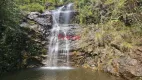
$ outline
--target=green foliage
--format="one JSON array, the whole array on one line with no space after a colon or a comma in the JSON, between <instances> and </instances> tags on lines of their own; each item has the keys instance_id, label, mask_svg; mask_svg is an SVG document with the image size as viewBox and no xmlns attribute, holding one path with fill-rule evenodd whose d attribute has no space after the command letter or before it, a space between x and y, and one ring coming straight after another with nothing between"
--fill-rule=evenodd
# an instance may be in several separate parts
<instances>
[{"instance_id":1,"label":"green foliage","mask_svg":"<svg viewBox=\"0 0 142 80\"><path fill-rule=\"evenodd\" d=\"M32 4L27 4L23 6L20 6L21 9L25 11L43 11L44 9L44 7L38 3L30 3Z\"/></svg>"},{"instance_id":2,"label":"green foliage","mask_svg":"<svg viewBox=\"0 0 142 80\"><path fill-rule=\"evenodd\" d=\"M16 40L11 40L14 39L13 35L15 34L14 31L18 32L20 30L17 24L19 19L18 16L18 8L16 8L15 3L11 1L6 0L2 0L0 4L1 4L0 7L0 18L1 16L0 21L0 37L1 35L0 40L0 62L1 60L0 65L1 65L0 68L0 72L3 72L3 69L5 72L7 68L9 71L8 67L10 68L12 64L13 65L16 65L15 62L10 62L13 61L14 61L15 58L14 58L15 51L17 49L13 49L17 43L15 45L14 42ZM19 54L18 52L17 56ZM15 60L18 61L18 60L19 59ZM11 65L10 64L8 63L11 63Z\"/></svg>"},{"instance_id":3,"label":"green foliage","mask_svg":"<svg viewBox=\"0 0 142 80\"><path fill-rule=\"evenodd\" d=\"M19 69L23 67L22 60L23 62L23 52L26 52L29 56L33 56L41 54L42 46L36 43L35 41L28 37L28 29L21 28L19 25L21 16L19 8L16 5L15 0L10 1L8 0L1 0L0 3L0 73L9 71Z\"/></svg>"},{"instance_id":4,"label":"green foliage","mask_svg":"<svg viewBox=\"0 0 142 80\"><path fill-rule=\"evenodd\" d=\"M62 5L63 4L63 0L61 3L59 0L16 0L17 3L21 10L22 9L24 11L43 11L46 7L46 3L52 4L49 6L48 5L48 9L55 9L53 8L57 5Z\"/></svg>"},{"instance_id":5,"label":"green foliage","mask_svg":"<svg viewBox=\"0 0 142 80\"><path fill-rule=\"evenodd\" d=\"M124 0L99 0L101 1L95 0L83 0L79 1L75 1L76 10L80 13L77 17L79 20L81 24L95 24L108 22L110 20L119 20L121 16L121 19L123 15L123 19L127 20L125 16L129 15L130 14L134 14L134 13L138 15L142 14L141 13L141 1L135 0L128 0L130 1ZM128 20L128 21L136 17L133 16L132 18ZM139 19L136 21L140 23L139 20L141 19L136 18ZM127 25L127 21L123 21L126 22L126 26ZM130 21L129 23L131 23Z\"/></svg>"}]
</instances>

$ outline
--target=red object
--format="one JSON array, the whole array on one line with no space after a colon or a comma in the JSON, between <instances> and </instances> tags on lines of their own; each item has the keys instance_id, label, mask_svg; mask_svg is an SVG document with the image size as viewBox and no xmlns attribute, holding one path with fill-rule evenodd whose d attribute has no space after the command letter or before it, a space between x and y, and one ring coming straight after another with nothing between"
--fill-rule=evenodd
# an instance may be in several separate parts
<instances>
[{"instance_id":1,"label":"red object","mask_svg":"<svg viewBox=\"0 0 142 80\"><path fill-rule=\"evenodd\" d=\"M79 40L80 38L80 36L75 36L71 38L74 40Z\"/></svg>"},{"instance_id":2,"label":"red object","mask_svg":"<svg viewBox=\"0 0 142 80\"><path fill-rule=\"evenodd\" d=\"M59 39L63 39L67 38L68 40L72 40L70 39L75 40L79 40L80 38L80 36L75 35L77 36L66 36L59 34L58 37Z\"/></svg>"}]
</instances>

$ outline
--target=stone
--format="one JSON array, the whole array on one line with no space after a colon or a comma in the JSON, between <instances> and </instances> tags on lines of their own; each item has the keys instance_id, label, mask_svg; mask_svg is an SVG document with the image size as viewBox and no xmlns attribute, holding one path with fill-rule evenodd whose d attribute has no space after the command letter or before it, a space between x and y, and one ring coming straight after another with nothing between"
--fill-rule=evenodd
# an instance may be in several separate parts
<instances>
[{"instance_id":1,"label":"stone","mask_svg":"<svg viewBox=\"0 0 142 80\"><path fill-rule=\"evenodd\" d=\"M27 17L27 18L36 22L37 22L37 24L44 26L51 26L52 24L52 13L51 12L47 10L48 11L42 12L44 13L34 12L30 12Z\"/></svg>"},{"instance_id":2,"label":"stone","mask_svg":"<svg viewBox=\"0 0 142 80\"><path fill-rule=\"evenodd\" d=\"M136 65L137 65L137 60L135 59L133 59L128 63L133 66Z\"/></svg>"},{"instance_id":3,"label":"stone","mask_svg":"<svg viewBox=\"0 0 142 80\"><path fill-rule=\"evenodd\" d=\"M40 13L38 12L30 12L27 17L32 20L38 17L39 14L40 16Z\"/></svg>"}]
</instances>

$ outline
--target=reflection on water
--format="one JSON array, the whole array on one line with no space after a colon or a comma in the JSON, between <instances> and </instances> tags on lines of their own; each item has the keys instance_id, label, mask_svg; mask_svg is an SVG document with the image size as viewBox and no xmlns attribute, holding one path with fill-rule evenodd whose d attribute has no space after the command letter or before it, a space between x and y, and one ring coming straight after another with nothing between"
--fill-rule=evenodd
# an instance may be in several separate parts
<instances>
[{"instance_id":1,"label":"reflection on water","mask_svg":"<svg viewBox=\"0 0 142 80\"><path fill-rule=\"evenodd\" d=\"M52 70L41 68L39 69L33 69L20 71L15 73L11 73L2 77L3 78L0 78L2 80L123 80L123 79L116 77L112 76L109 74L101 72L96 71L92 71L89 69L79 69L81 68L75 69L60 69L56 70L58 69L53 70L52 68Z\"/></svg>"}]
</instances>

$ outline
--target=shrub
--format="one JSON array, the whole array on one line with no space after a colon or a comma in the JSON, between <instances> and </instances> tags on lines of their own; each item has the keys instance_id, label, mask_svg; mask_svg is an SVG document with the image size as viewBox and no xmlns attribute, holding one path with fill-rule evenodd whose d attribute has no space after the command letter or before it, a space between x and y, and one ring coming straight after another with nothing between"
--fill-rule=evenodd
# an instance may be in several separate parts
<instances>
[{"instance_id":1,"label":"shrub","mask_svg":"<svg viewBox=\"0 0 142 80\"><path fill-rule=\"evenodd\" d=\"M27 4L22 6L22 4L20 7L22 10L27 11L43 11L44 9L44 7L38 3L30 3L32 4Z\"/></svg>"}]
</instances>

